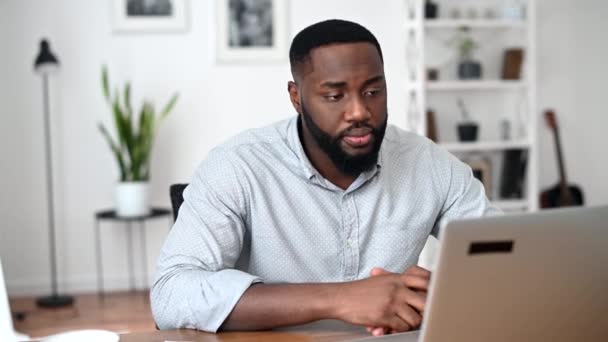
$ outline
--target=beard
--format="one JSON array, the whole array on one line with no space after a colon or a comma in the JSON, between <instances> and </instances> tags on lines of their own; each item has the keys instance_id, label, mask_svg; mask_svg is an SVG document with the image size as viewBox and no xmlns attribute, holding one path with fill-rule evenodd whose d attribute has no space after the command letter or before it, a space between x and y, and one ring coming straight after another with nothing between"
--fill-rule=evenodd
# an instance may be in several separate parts
<instances>
[{"instance_id":1,"label":"beard","mask_svg":"<svg viewBox=\"0 0 608 342\"><path fill-rule=\"evenodd\" d=\"M377 163L379 152L385 133L387 125L388 114L385 115L385 119L379 128L375 128L365 122L358 122L341 132L335 137L322 130L313 120L309 113L306 109L302 100L301 101L302 117L307 127L319 148L328 156L338 170L345 175L350 176L357 176L363 172L372 170ZM351 130L355 128L361 128L363 127L371 129L371 133L374 138L372 148L368 153L357 155L353 155L347 152L342 148L341 143L344 136Z\"/></svg>"}]
</instances>

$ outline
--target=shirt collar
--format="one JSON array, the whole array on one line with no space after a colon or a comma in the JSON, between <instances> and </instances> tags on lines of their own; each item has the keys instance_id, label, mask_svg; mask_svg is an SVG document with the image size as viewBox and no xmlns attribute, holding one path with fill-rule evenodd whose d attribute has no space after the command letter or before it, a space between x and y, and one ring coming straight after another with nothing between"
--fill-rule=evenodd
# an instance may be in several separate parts
<instances>
[{"instance_id":1,"label":"shirt collar","mask_svg":"<svg viewBox=\"0 0 608 342\"><path fill-rule=\"evenodd\" d=\"M320 174L312 164L308 158L304 150L303 145L300 139L298 126L299 124L299 115L297 115L289 121L289 125L287 133L289 146L292 151L294 151L306 176L309 180L315 176L322 178ZM378 157L377 165L371 170L363 173L357 178L362 178L365 180L369 180L378 173L382 166L384 157L383 148L381 147Z\"/></svg>"},{"instance_id":2,"label":"shirt collar","mask_svg":"<svg viewBox=\"0 0 608 342\"><path fill-rule=\"evenodd\" d=\"M288 135L288 141L290 149L295 153L299 161L301 167L304 172L307 179L310 179L316 175L320 175L314 167L309 160L305 152L299 136L298 127L299 115L297 115L289 121L289 125L287 133Z\"/></svg>"}]
</instances>

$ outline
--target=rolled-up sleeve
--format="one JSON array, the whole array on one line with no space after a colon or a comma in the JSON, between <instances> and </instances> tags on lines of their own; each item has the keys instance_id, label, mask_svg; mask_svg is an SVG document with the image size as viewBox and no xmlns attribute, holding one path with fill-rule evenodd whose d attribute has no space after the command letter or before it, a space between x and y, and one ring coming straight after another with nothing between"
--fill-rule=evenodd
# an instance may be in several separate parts
<instances>
[{"instance_id":1,"label":"rolled-up sleeve","mask_svg":"<svg viewBox=\"0 0 608 342\"><path fill-rule=\"evenodd\" d=\"M190 184L184 191L184 202L180 208L178 217L163 246L158 260L155 280L151 290L151 303L153 315L158 327L162 329L189 328L212 332L216 332L233 309L242 295L253 283L262 281L262 279L234 268L242 249L246 233L247 199L244 190L244 178L240 176L228 154L219 148L210 153L208 158L199 166Z\"/></svg>"}]
</instances>

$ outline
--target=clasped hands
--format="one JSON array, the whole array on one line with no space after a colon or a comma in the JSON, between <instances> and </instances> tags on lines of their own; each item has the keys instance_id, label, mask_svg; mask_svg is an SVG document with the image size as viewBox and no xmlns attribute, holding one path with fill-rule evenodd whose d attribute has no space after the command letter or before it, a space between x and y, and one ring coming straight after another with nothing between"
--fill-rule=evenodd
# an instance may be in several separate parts
<instances>
[{"instance_id":1,"label":"clasped hands","mask_svg":"<svg viewBox=\"0 0 608 342\"><path fill-rule=\"evenodd\" d=\"M427 295L431 273L427 270L418 266L414 266L401 274L389 272L381 268L374 268L369 278L349 283L344 288L340 296L342 312L339 313L339 318L352 324L366 326L368 331L375 336L418 329L421 325L426 303Z\"/></svg>"}]
</instances>

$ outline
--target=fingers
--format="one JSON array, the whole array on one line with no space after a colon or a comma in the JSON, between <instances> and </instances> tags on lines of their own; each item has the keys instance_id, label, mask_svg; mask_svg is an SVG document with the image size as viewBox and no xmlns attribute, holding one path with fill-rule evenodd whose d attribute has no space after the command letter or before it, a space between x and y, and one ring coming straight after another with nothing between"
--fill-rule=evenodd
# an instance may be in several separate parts
<instances>
[{"instance_id":1,"label":"fingers","mask_svg":"<svg viewBox=\"0 0 608 342\"><path fill-rule=\"evenodd\" d=\"M390 333L410 331L419 327L422 321L422 316L412 306L408 305L408 302L399 301L401 304L394 304L392 308L390 316L386 322L389 325L380 327L368 327L368 331L374 336L379 336ZM419 298L415 298L418 294L412 291L408 291L411 292L410 301L418 303L422 300Z\"/></svg>"},{"instance_id":2,"label":"fingers","mask_svg":"<svg viewBox=\"0 0 608 342\"><path fill-rule=\"evenodd\" d=\"M405 295L405 300L407 304L408 305L416 310L420 313L424 313L427 297L427 293L425 292L410 291Z\"/></svg>"},{"instance_id":3,"label":"fingers","mask_svg":"<svg viewBox=\"0 0 608 342\"><path fill-rule=\"evenodd\" d=\"M386 327L378 326L372 327L374 326L367 326L366 329L371 335L376 336L380 336L391 333L408 331L413 328L408 323L398 316L393 315L393 317L386 322L388 326Z\"/></svg>"},{"instance_id":4,"label":"fingers","mask_svg":"<svg viewBox=\"0 0 608 342\"><path fill-rule=\"evenodd\" d=\"M417 266L412 266L407 270L403 273L406 274L417 276L428 279L430 279L431 275L431 272L421 267Z\"/></svg>"},{"instance_id":5,"label":"fingers","mask_svg":"<svg viewBox=\"0 0 608 342\"><path fill-rule=\"evenodd\" d=\"M431 274L431 272L421 267L417 266L412 266L402 274L406 274L416 276L430 280ZM371 276L385 275L394 274L393 272L390 272L380 267L374 267L371 271Z\"/></svg>"},{"instance_id":6,"label":"fingers","mask_svg":"<svg viewBox=\"0 0 608 342\"><path fill-rule=\"evenodd\" d=\"M401 278L403 282L407 287L411 289L424 291L428 291L428 290L430 279L419 276L407 274L403 274L402 273Z\"/></svg>"},{"instance_id":7,"label":"fingers","mask_svg":"<svg viewBox=\"0 0 608 342\"><path fill-rule=\"evenodd\" d=\"M371 271L371 276L387 275L392 274L394 273L387 271L382 268L378 267L374 267Z\"/></svg>"},{"instance_id":8,"label":"fingers","mask_svg":"<svg viewBox=\"0 0 608 342\"><path fill-rule=\"evenodd\" d=\"M406 323L406 329L399 329L399 327L391 327L398 332L403 332L418 328L422 321L422 316L411 307L408 305L401 305L396 308L396 313L399 318Z\"/></svg>"},{"instance_id":9,"label":"fingers","mask_svg":"<svg viewBox=\"0 0 608 342\"><path fill-rule=\"evenodd\" d=\"M428 292L430 280L431 272L419 266L413 266L403 273L404 274L399 275L404 285L410 290L406 290L407 297L404 297L406 302L420 312L424 311L427 296L425 292ZM379 267L374 267L371 272L371 276L389 275L394 274Z\"/></svg>"},{"instance_id":10,"label":"fingers","mask_svg":"<svg viewBox=\"0 0 608 342\"><path fill-rule=\"evenodd\" d=\"M419 328L422 322L422 315L414 310L414 308L406 304L395 306L395 311L392 317L386 321L387 326L381 327L375 326L377 327L368 326L366 329L371 335L376 336L410 331Z\"/></svg>"},{"instance_id":11,"label":"fingers","mask_svg":"<svg viewBox=\"0 0 608 342\"><path fill-rule=\"evenodd\" d=\"M392 330L398 332L404 332L408 331L412 329L411 324L405 319L404 319L398 311L396 316L395 314L389 321L389 327L383 328L379 328L384 330L382 330L382 335L387 333L391 331ZM371 333L377 332L378 329L376 329ZM411 311L415 313L411 308L410 309ZM375 335L373 336L377 336L379 335Z\"/></svg>"},{"instance_id":12,"label":"fingers","mask_svg":"<svg viewBox=\"0 0 608 342\"><path fill-rule=\"evenodd\" d=\"M379 327L371 329L370 333L374 336L380 336L384 335L388 333L390 329L388 328Z\"/></svg>"},{"instance_id":13,"label":"fingers","mask_svg":"<svg viewBox=\"0 0 608 342\"><path fill-rule=\"evenodd\" d=\"M429 283L430 282L431 272L423 268L417 266L413 266L401 274L390 272L382 268L378 267L373 268L370 273L372 278L376 277L387 276L381 280L379 279L372 280L372 285L376 280L381 282L377 284L392 283L393 288L396 292L393 295L391 308L386 308L384 319L376 320L373 326L368 326L366 330L374 336L379 336L391 333L409 331L413 329L419 328L422 321L422 314L425 308Z\"/></svg>"},{"instance_id":14,"label":"fingers","mask_svg":"<svg viewBox=\"0 0 608 342\"><path fill-rule=\"evenodd\" d=\"M381 336L386 334L393 333L396 331L390 328L380 327L376 327L368 326L366 329L371 335L376 336Z\"/></svg>"}]
</instances>

